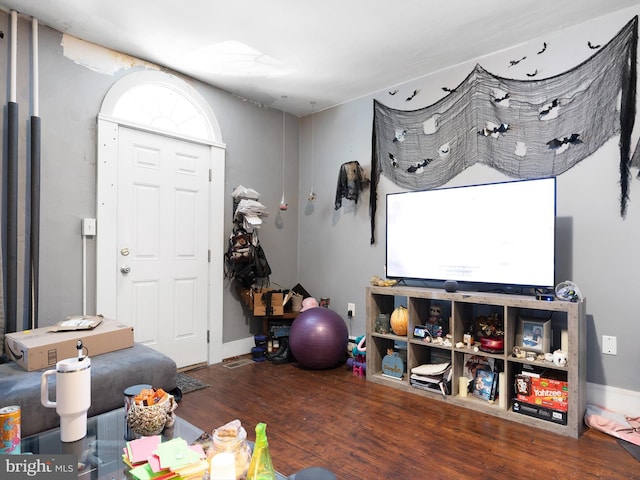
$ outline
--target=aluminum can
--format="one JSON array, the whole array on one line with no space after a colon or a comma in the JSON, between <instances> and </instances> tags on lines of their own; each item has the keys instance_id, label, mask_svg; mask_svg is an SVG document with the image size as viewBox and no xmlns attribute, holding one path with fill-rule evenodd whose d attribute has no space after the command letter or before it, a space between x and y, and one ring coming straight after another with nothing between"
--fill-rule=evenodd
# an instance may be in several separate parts
<instances>
[{"instance_id":1,"label":"aluminum can","mask_svg":"<svg viewBox=\"0 0 640 480\"><path fill-rule=\"evenodd\" d=\"M20 406L8 406L0 408L0 454L21 454L21 411Z\"/></svg>"}]
</instances>

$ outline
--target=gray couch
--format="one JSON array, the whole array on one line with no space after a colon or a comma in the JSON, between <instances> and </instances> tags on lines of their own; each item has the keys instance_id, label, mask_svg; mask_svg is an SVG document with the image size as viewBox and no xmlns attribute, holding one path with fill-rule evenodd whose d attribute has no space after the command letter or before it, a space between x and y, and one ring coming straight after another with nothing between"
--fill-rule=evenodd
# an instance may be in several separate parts
<instances>
[{"instance_id":1,"label":"gray couch","mask_svg":"<svg viewBox=\"0 0 640 480\"><path fill-rule=\"evenodd\" d=\"M169 391L175 389L177 373L176 364L172 359L148 347L137 343L132 347L91 357L91 406L87 415L91 416L122 407L124 403L124 390L131 385L148 384ZM21 434L23 438L27 436L59 426L59 418L54 408L45 408L40 402L40 380L43 370L28 372L13 362L0 364L0 406L19 405L21 409ZM49 399L55 402L55 374L49 378Z\"/></svg>"}]
</instances>

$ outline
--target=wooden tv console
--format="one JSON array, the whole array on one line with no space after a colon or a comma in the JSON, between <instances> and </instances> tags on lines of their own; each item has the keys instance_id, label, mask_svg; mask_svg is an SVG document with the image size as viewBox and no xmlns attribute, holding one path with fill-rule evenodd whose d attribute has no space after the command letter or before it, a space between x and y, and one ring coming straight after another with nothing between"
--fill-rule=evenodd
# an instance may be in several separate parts
<instances>
[{"instance_id":1,"label":"wooden tv console","mask_svg":"<svg viewBox=\"0 0 640 480\"><path fill-rule=\"evenodd\" d=\"M539 300L532 296L473 292L446 292L446 290L404 286L380 287L367 287L366 298L366 380L421 395L431 400L441 401L572 437L578 437L584 429L583 418L586 406L586 344L585 301L572 302ZM535 367L568 382L568 408L566 416L566 425L518 413L513 410L515 390L514 381L517 374L530 367ZM562 341L568 355L567 365L563 367L546 360L529 360L512 355L521 318L551 319L552 338L550 351L559 349ZM505 398L490 403L471 394L464 396L459 392L459 378L465 375L465 361L471 355L477 355L502 365L505 382L501 389ZM496 313L503 319L504 351L497 353L474 351L473 347L461 346L467 329L477 316ZM410 381L411 369L420 365L443 361L452 362L452 379L449 394L413 387ZM422 338L414 337L414 327L427 324L431 304L439 305L444 313L444 332L451 334L451 346L426 341ZM396 307L402 304L408 308L409 321L406 335L376 332L376 320L379 314L391 314ZM406 358L402 379L395 379L383 374L382 360L391 348L403 353L406 344Z\"/></svg>"}]
</instances>

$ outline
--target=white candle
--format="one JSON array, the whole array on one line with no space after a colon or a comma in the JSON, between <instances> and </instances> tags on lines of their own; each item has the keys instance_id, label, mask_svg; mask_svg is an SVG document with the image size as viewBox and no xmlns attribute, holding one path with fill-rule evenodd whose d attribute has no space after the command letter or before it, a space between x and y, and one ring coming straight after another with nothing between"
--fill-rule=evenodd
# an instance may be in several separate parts
<instances>
[{"instance_id":1,"label":"white candle","mask_svg":"<svg viewBox=\"0 0 640 480\"><path fill-rule=\"evenodd\" d=\"M507 390L505 372L500 372L498 377L499 403L499 407L502 409L506 409L507 403L507 395L506 390Z\"/></svg>"},{"instance_id":2,"label":"white candle","mask_svg":"<svg viewBox=\"0 0 640 480\"><path fill-rule=\"evenodd\" d=\"M463 377L459 377L459 396L463 397L467 397L468 391L468 383L469 381L467 377L461 376Z\"/></svg>"},{"instance_id":3,"label":"white candle","mask_svg":"<svg viewBox=\"0 0 640 480\"><path fill-rule=\"evenodd\" d=\"M235 467L235 454L227 452L223 452L217 454L212 457L210 467L210 480L236 480Z\"/></svg>"}]
</instances>

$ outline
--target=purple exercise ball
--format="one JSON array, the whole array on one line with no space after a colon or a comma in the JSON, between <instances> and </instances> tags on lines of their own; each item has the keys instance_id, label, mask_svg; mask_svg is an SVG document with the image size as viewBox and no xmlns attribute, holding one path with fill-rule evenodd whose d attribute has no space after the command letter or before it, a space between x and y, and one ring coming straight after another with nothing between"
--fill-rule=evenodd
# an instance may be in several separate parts
<instances>
[{"instance_id":1,"label":"purple exercise ball","mask_svg":"<svg viewBox=\"0 0 640 480\"><path fill-rule=\"evenodd\" d=\"M345 322L341 316L334 311L324 307L315 307L301 312L293 322L289 334L289 344L293 355L300 365L313 369L326 369L334 367L345 360L348 340L348 330Z\"/></svg>"}]
</instances>

